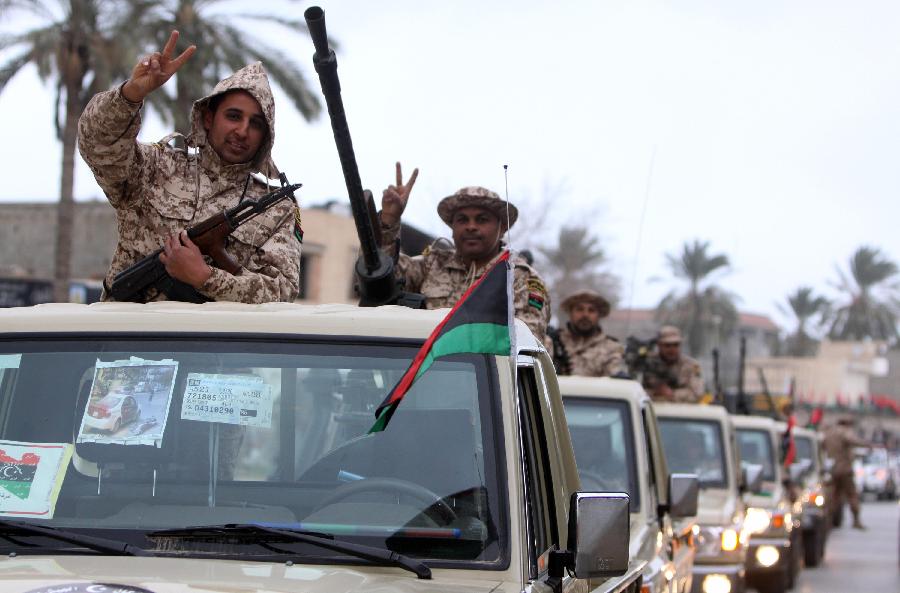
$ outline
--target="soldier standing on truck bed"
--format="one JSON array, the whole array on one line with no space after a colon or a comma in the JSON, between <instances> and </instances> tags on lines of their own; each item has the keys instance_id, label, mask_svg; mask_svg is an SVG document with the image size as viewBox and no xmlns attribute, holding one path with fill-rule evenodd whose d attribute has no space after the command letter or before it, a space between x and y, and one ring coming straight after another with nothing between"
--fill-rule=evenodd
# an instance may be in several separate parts
<instances>
[{"instance_id":1,"label":"soldier standing on truck bed","mask_svg":"<svg viewBox=\"0 0 900 593\"><path fill-rule=\"evenodd\" d=\"M166 82L196 51L193 45L173 59L178 33L173 31L164 49L139 60L127 82L93 97L79 120L79 149L116 212L119 238L105 281L104 300L109 299L108 288L117 274L163 245L165 252L159 256L169 275L193 288L205 299L256 303L293 300L298 295L300 250L299 211L287 200L231 233L227 250L241 266L235 275L210 264L184 229L238 204L242 197L255 198L267 193L268 186L250 174L261 173L270 178L279 174L270 156L274 140L274 99L262 64L250 64L217 84L210 95L195 102L191 113L192 129L184 142L197 153L171 147L168 142L178 134L173 134L154 144L138 143L143 100ZM161 293L149 296L149 301L165 298Z\"/></svg>"},{"instance_id":2,"label":"soldier standing on truck bed","mask_svg":"<svg viewBox=\"0 0 900 593\"><path fill-rule=\"evenodd\" d=\"M659 329L655 352L648 356L643 382L645 388L654 400L687 403L697 403L703 395L704 387L700 365L696 360L681 353L682 336L680 330L673 326L664 326Z\"/></svg>"},{"instance_id":3,"label":"soldier standing on truck bed","mask_svg":"<svg viewBox=\"0 0 900 593\"><path fill-rule=\"evenodd\" d=\"M565 361L566 368L557 370L562 374L603 377L628 375L624 359L624 347L614 338L604 333L599 321L609 315L610 307L609 301L595 291L583 290L573 293L564 299L561 306L570 319L567 323L553 338L554 361Z\"/></svg>"},{"instance_id":4,"label":"soldier standing on truck bed","mask_svg":"<svg viewBox=\"0 0 900 593\"><path fill-rule=\"evenodd\" d=\"M852 511L854 528L864 530L865 528L860 520L860 511L859 498L854 481L853 466L854 455L853 451L854 447L869 447L869 443L860 439L854 435L852 429L854 422L851 417L840 417L835 425L827 429L823 443L826 455L833 463L831 470L831 489L829 498L832 512L836 512L843 504L846 498Z\"/></svg>"},{"instance_id":5,"label":"soldier standing on truck bed","mask_svg":"<svg viewBox=\"0 0 900 593\"><path fill-rule=\"evenodd\" d=\"M405 280L405 290L424 294L427 309L452 307L472 284L480 278L494 263L505 247L501 239L506 231L515 223L518 215L516 207L500 198L498 194L483 187L472 186L463 188L440 201L437 208L439 216L452 230L454 248L445 248L433 243L422 255L411 257L400 253L397 267L398 277ZM550 311L549 295L544 283L536 271L518 254L513 253L510 258L514 272L513 298L516 317L524 321L540 341L544 339ZM407 183L403 185L401 165L396 163L396 183L383 191L381 216L382 246L392 251L396 250L401 218L418 174L417 168Z\"/></svg>"}]
</instances>

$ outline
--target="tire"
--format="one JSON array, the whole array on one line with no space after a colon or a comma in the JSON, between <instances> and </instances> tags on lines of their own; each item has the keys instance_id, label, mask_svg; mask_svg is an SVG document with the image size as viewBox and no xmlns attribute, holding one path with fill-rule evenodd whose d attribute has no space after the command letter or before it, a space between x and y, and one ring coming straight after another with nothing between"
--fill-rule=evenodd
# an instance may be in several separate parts
<instances>
[{"instance_id":1,"label":"tire","mask_svg":"<svg viewBox=\"0 0 900 593\"><path fill-rule=\"evenodd\" d=\"M803 540L802 535L793 538L789 558L789 564L786 573L786 580L787 588L791 589L795 586L797 577L801 569L800 561L802 557L801 548L803 548Z\"/></svg>"},{"instance_id":2,"label":"tire","mask_svg":"<svg viewBox=\"0 0 900 593\"><path fill-rule=\"evenodd\" d=\"M788 576L786 571L782 571L774 573L759 575L753 579L752 585L756 588L759 593L784 593L789 589L788 582Z\"/></svg>"},{"instance_id":3,"label":"tire","mask_svg":"<svg viewBox=\"0 0 900 593\"><path fill-rule=\"evenodd\" d=\"M842 504L833 510L832 517L832 523L833 527L838 528L842 527L843 519L843 509L844 505Z\"/></svg>"},{"instance_id":4,"label":"tire","mask_svg":"<svg viewBox=\"0 0 900 593\"><path fill-rule=\"evenodd\" d=\"M806 567L810 568L818 566L823 555L823 539L820 533L816 530L809 535L804 537L803 545L804 559L804 563Z\"/></svg>"}]
</instances>

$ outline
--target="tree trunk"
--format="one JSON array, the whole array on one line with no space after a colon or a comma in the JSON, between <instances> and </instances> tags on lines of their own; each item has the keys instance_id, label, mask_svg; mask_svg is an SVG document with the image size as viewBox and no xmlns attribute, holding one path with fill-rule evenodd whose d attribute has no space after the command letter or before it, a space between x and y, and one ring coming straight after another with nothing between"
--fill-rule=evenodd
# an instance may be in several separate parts
<instances>
[{"instance_id":1,"label":"tree trunk","mask_svg":"<svg viewBox=\"0 0 900 593\"><path fill-rule=\"evenodd\" d=\"M69 302L69 285L71 277L72 243L74 220L74 170L78 120L82 109L79 100L79 90L67 84L66 95L66 111L62 142L62 164L59 202L57 212L55 255L54 298L55 302Z\"/></svg>"}]
</instances>

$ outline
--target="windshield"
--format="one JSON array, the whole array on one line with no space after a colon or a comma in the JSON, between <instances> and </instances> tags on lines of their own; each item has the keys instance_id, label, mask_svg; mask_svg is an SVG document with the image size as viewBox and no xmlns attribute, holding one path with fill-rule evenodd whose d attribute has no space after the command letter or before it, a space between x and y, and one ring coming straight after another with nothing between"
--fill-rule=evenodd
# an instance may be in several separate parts
<instances>
[{"instance_id":1,"label":"windshield","mask_svg":"<svg viewBox=\"0 0 900 593\"><path fill-rule=\"evenodd\" d=\"M627 403L620 401L565 396L564 400L567 422L576 459L582 490L601 492L627 492L630 497L630 507L633 512L640 510L640 505L631 417Z\"/></svg>"},{"instance_id":2,"label":"windshield","mask_svg":"<svg viewBox=\"0 0 900 593\"><path fill-rule=\"evenodd\" d=\"M775 481L774 457L770 435L767 431L751 429L738 429L737 433L741 459L744 462L760 465L763 469L762 478L765 481Z\"/></svg>"},{"instance_id":3,"label":"windshield","mask_svg":"<svg viewBox=\"0 0 900 593\"><path fill-rule=\"evenodd\" d=\"M56 527L118 530L119 536L187 526L253 522L285 529L311 530L427 559L495 561L502 557L497 451L502 451L502 431L495 418L495 368L489 356L461 355L440 359L414 384L383 431L370 434L376 410L417 352L414 346L383 343L377 345L226 340L85 340L75 341L0 342L0 463L19 481L0 481L0 517L39 519ZM309 554L335 554L309 547ZM283 544L289 551L305 548Z\"/></svg>"},{"instance_id":4,"label":"windshield","mask_svg":"<svg viewBox=\"0 0 900 593\"><path fill-rule=\"evenodd\" d=\"M727 486L727 476L725 466L723 440L720 425L716 422L690 419L672 418L659 418L659 424L667 463L670 471L674 473L692 473L698 476L701 488L723 488Z\"/></svg>"},{"instance_id":5,"label":"windshield","mask_svg":"<svg viewBox=\"0 0 900 593\"><path fill-rule=\"evenodd\" d=\"M795 455L796 461L808 460L812 462L812 468L816 467L813 441L811 438L803 436L794 436Z\"/></svg>"}]
</instances>

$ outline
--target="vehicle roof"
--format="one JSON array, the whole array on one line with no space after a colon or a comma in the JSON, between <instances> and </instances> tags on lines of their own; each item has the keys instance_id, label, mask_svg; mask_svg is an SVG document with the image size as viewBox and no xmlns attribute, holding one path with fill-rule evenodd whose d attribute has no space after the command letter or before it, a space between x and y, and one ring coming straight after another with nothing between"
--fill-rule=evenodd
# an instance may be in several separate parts
<instances>
[{"instance_id":1,"label":"vehicle roof","mask_svg":"<svg viewBox=\"0 0 900 593\"><path fill-rule=\"evenodd\" d=\"M776 422L771 418L760 416L733 414L731 415L735 428L763 429L761 430L776 431Z\"/></svg>"},{"instance_id":2,"label":"vehicle roof","mask_svg":"<svg viewBox=\"0 0 900 593\"><path fill-rule=\"evenodd\" d=\"M724 407L719 405L711 405L687 403L676 403L661 402L653 404L658 417L700 418L727 421L728 413Z\"/></svg>"},{"instance_id":3,"label":"vehicle roof","mask_svg":"<svg viewBox=\"0 0 900 593\"><path fill-rule=\"evenodd\" d=\"M638 403L649 399L641 384L633 380L604 377L560 376L558 380L560 392L564 397L569 396L627 400Z\"/></svg>"},{"instance_id":4,"label":"vehicle roof","mask_svg":"<svg viewBox=\"0 0 900 593\"><path fill-rule=\"evenodd\" d=\"M363 307L341 304L303 305L291 303L248 304L228 302L214 302L199 304L170 301L161 301L145 304L111 302L87 304L49 303L30 307L0 308L0 339L11 334L70 333L104 334L129 332L136 333L175 333L283 334L382 337L425 339L449 310L415 310L399 306ZM516 342L518 351L542 350L543 346L537 341L523 322L516 320Z\"/></svg>"}]
</instances>

